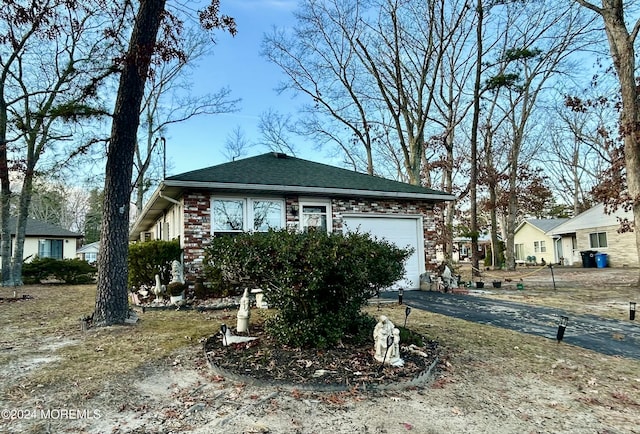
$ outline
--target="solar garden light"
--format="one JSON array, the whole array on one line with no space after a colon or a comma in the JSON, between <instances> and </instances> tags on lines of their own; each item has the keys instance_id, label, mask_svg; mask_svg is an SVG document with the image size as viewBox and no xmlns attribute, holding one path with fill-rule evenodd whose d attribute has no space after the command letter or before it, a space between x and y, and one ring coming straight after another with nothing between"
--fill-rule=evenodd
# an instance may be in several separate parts
<instances>
[{"instance_id":1,"label":"solar garden light","mask_svg":"<svg viewBox=\"0 0 640 434\"><path fill-rule=\"evenodd\" d=\"M409 306L407 306L405 310L405 317L404 326L406 329L407 321L408 317L411 312L411 307Z\"/></svg>"},{"instance_id":2,"label":"solar garden light","mask_svg":"<svg viewBox=\"0 0 640 434\"><path fill-rule=\"evenodd\" d=\"M403 302L403 289L401 288L399 288L398 293L398 304L402 304Z\"/></svg>"},{"instance_id":3,"label":"solar garden light","mask_svg":"<svg viewBox=\"0 0 640 434\"><path fill-rule=\"evenodd\" d=\"M378 373L380 373L383 367L386 360L386 357L389 350L393 345L394 341L394 337L392 335L388 335L387 337L386 348L382 363L381 364L378 370Z\"/></svg>"},{"instance_id":4,"label":"solar garden light","mask_svg":"<svg viewBox=\"0 0 640 434\"><path fill-rule=\"evenodd\" d=\"M636 307L636 302L630 302L629 305L630 305L629 310L630 308L629 315L630 320L634 320L635 319Z\"/></svg>"},{"instance_id":5,"label":"solar garden light","mask_svg":"<svg viewBox=\"0 0 640 434\"><path fill-rule=\"evenodd\" d=\"M557 338L558 344L563 338L566 327L568 323L568 317L564 316L561 316L558 325Z\"/></svg>"}]
</instances>

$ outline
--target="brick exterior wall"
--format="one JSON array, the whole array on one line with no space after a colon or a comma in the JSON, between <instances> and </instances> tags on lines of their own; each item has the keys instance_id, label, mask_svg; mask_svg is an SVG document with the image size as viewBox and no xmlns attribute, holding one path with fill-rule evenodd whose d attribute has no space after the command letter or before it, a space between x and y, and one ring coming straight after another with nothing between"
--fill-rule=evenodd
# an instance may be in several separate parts
<instances>
[{"instance_id":1,"label":"brick exterior wall","mask_svg":"<svg viewBox=\"0 0 640 434\"><path fill-rule=\"evenodd\" d=\"M192 280L202 269L202 265L204 258L204 250L211 237L211 223L210 194L203 192L185 192L183 199L184 204L183 213L184 228L182 245L184 250L184 256L185 276L188 280Z\"/></svg>"},{"instance_id":2,"label":"brick exterior wall","mask_svg":"<svg viewBox=\"0 0 640 434\"><path fill-rule=\"evenodd\" d=\"M429 264L436 256L436 225L434 217L433 204L427 201L417 200L398 200L354 198L353 199L333 198L331 202L333 231L342 231L344 214L409 215L421 215L423 220L425 263ZM211 236L211 224L210 193L198 191L186 191L183 197L184 205L183 212L184 228L183 239L185 275L189 281L201 272L204 256L204 250ZM286 215L286 227L295 228L299 227L300 217L299 196L285 196Z\"/></svg>"}]
</instances>

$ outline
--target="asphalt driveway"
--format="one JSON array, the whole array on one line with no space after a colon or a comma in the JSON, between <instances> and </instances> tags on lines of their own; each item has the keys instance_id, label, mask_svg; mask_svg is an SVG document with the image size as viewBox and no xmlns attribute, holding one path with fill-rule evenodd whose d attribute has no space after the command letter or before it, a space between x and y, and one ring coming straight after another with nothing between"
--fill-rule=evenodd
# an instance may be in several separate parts
<instances>
[{"instance_id":1,"label":"asphalt driveway","mask_svg":"<svg viewBox=\"0 0 640 434\"><path fill-rule=\"evenodd\" d=\"M579 315L554 308L540 307L505 301L485 298L475 295L468 295L423 291L404 291L403 303L414 308L483 324L487 324L503 328L556 340L559 316L567 316L569 320L562 342L605 354L640 359L640 318L636 317L636 321L621 321L589 315ZM387 299L398 299L398 292L383 292L380 296Z\"/></svg>"}]
</instances>

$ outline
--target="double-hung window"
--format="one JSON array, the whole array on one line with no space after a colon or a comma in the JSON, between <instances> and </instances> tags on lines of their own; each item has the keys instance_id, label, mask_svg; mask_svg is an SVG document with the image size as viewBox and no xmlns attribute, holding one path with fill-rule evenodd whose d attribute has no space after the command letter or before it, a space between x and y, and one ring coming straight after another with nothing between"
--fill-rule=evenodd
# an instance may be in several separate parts
<instances>
[{"instance_id":1,"label":"double-hung window","mask_svg":"<svg viewBox=\"0 0 640 434\"><path fill-rule=\"evenodd\" d=\"M284 227L284 202L279 199L249 198L212 198L212 231L216 234L230 234L248 231L263 232L273 229L279 229Z\"/></svg>"},{"instance_id":2,"label":"double-hung window","mask_svg":"<svg viewBox=\"0 0 640 434\"><path fill-rule=\"evenodd\" d=\"M598 233L593 233L589 234L590 242L590 247L593 248L604 248L608 247L607 239L607 235L606 232L596 232Z\"/></svg>"},{"instance_id":3,"label":"double-hung window","mask_svg":"<svg viewBox=\"0 0 640 434\"><path fill-rule=\"evenodd\" d=\"M544 241L535 241L534 244L534 252L537 253L542 253L546 252L546 242Z\"/></svg>"}]
</instances>

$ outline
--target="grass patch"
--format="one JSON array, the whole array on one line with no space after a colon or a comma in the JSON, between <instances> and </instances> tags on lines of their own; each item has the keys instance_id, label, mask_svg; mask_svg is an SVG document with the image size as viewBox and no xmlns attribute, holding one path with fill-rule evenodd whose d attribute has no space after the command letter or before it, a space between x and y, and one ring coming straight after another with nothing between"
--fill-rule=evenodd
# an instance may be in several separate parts
<instances>
[{"instance_id":1,"label":"grass patch","mask_svg":"<svg viewBox=\"0 0 640 434\"><path fill-rule=\"evenodd\" d=\"M0 364L15 369L16 374L32 365L27 359L46 353L48 360L32 369L6 392L15 400L23 399L35 390L45 388L52 390L68 388L71 383L75 398L92 396L103 388L105 383L119 377L131 375L149 365L168 362L169 357L182 349L200 345L200 340L216 332L219 328L222 320L228 320L229 313L223 311L215 312L180 311L146 311L137 325L114 326L81 331L79 319L93 310L95 299L95 287L27 286L22 290L34 299L0 303L3 327L2 348L11 348L0 352Z\"/></svg>"},{"instance_id":2,"label":"grass patch","mask_svg":"<svg viewBox=\"0 0 640 434\"><path fill-rule=\"evenodd\" d=\"M79 318L92 312L95 301L95 286L25 286L17 295L28 294L34 299L0 303L0 318L3 333L0 339L0 363L4 367L0 377L0 401L6 408L25 402L49 402L80 403L95 396L100 401L106 390L120 390L124 392L113 396L128 396L135 381L145 377L152 367L169 367L178 362L192 367L204 363L200 341L218 331L222 323L235 327L236 311L147 311L140 315L141 321L133 326L119 326L81 331ZM413 309L407 321L407 328L438 342L444 350L441 373L433 387L443 387L448 383L465 382L496 399L514 392L504 382L505 377L533 379L547 389L570 395L570 404L595 411L601 420L606 420L614 409L619 418L636 417L640 406L640 361L604 355L550 339L529 335ZM580 304L583 291L563 289L554 294L542 289L527 295L535 299L535 303L559 307ZM368 306L365 310L373 316L386 315L397 325L405 324L405 307L393 303L380 306ZM583 304L599 304L616 294L602 290L583 300ZM260 321L272 312L253 309L251 323ZM12 290L0 287L0 297L12 297ZM116 409L119 403L99 401ZM619 426L633 426L625 422Z\"/></svg>"},{"instance_id":3,"label":"grass patch","mask_svg":"<svg viewBox=\"0 0 640 434\"><path fill-rule=\"evenodd\" d=\"M606 412L607 406L618 408L623 407L639 411L640 399L632 398L640 396L640 361L632 359L610 356L563 343L558 344L555 340L517 332L414 309L408 319L407 326L431 339L438 341L445 350L447 362L459 369L480 370L495 378L508 375L519 376L531 376L550 383L562 386L581 394L581 399L588 400L596 397L601 410ZM374 305L366 308L373 316L385 315L396 324L403 324L405 316L404 307L392 304L383 306L379 311Z\"/></svg>"}]
</instances>

